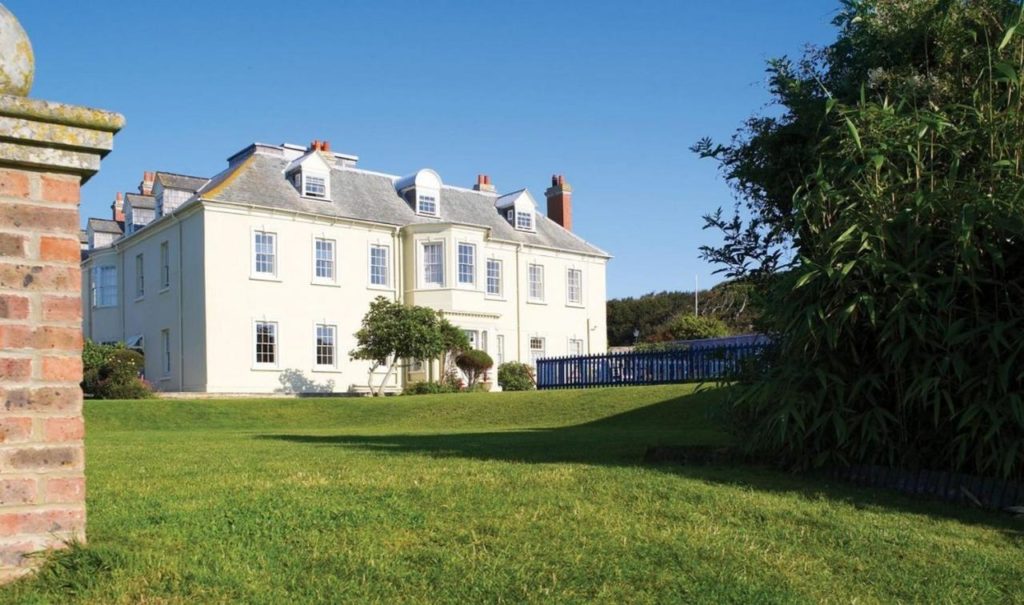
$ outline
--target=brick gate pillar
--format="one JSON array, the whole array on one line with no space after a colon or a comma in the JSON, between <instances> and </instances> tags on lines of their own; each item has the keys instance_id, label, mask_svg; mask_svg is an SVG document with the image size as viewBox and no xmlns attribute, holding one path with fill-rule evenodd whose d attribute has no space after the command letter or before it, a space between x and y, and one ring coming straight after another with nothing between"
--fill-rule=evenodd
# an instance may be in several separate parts
<instances>
[{"instance_id":1,"label":"brick gate pillar","mask_svg":"<svg viewBox=\"0 0 1024 605\"><path fill-rule=\"evenodd\" d=\"M81 289L78 203L81 184L98 171L101 157L112 149L113 136L124 124L122 116L113 113L26 98L33 80L34 57L27 36L11 13L0 4L0 405L0 583L29 572L38 559L24 556L85 538L85 495L81 377Z\"/></svg>"}]
</instances>

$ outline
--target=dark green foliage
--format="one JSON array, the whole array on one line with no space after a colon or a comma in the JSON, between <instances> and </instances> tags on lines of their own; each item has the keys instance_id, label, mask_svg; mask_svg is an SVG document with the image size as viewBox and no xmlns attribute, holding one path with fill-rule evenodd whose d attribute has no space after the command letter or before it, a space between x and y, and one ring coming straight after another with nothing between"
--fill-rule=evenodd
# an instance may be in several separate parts
<instances>
[{"instance_id":1,"label":"dark green foliage","mask_svg":"<svg viewBox=\"0 0 1024 605\"><path fill-rule=\"evenodd\" d=\"M774 92L786 113L772 122L758 121L730 147L699 149L720 159L727 176L750 203L754 222L733 233L759 233L758 237L729 239L706 257L725 263L731 275L756 275L766 296L765 320L778 337L779 347L770 369L739 399L736 411L746 429L744 443L796 466L874 462L913 468L940 468L1019 478L1024 475L1024 275L1024 112L1019 75L1024 67L1024 43L1015 32L1021 17L1018 4L1001 0L964 2L875 0L849 3L839 18L840 40L796 66L780 61L772 65ZM792 244L794 262L786 264L771 260L776 235Z\"/></svg>"},{"instance_id":2,"label":"dark green foliage","mask_svg":"<svg viewBox=\"0 0 1024 605\"><path fill-rule=\"evenodd\" d=\"M684 314L675 318L665 327L665 331L671 340L691 340L729 336L729 330L725 323L715 317L706 317Z\"/></svg>"},{"instance_id":3,"label":"dark green foliage","mask_svg":"<svg viewBox=\"0 0 1024 605\"><path fill-rule=\"evenodd\" d=\"M641 341L671 340L667 327L680 316L694 313L694 292L662 292L647 294L640 297L608 300L607 315L609 344L613 346L628 346L634 344L633 329L639 329ZM744 334L756 331L758 308L753 299L753 291L749 285L737 282L727 282L698 293L700 316L719 320L725 324L730 334Z\"/></svg>"},{"instance_id":4,"label":"dark green foliage","mask_svg":"<svg viewBox=\"0 0 1024 605\"><path fill-rule=\"evenodd\" d=\"M456 366L466 374L468 385L471 388L477 384L478 379L482 377L484 373L492 368L494 363L490 355L484 351L475 349L462 352L456 359Z\"/></svg>"},{"instance_id":5,"label":"dark green foliage","mask_svg":"<svg viewBox=\"0 0 1024 605\"><path fill-rule=\"evenodd\" d=\"M98 371L98 379L95 383L95 389L92 394L99 399L144 399L152 396L152 389L139 377L144 368L144 357L136 351L121 348L112 351Z\"/></svg>"},{"instance_id":6,"label":"dark green foliage","mask_svg":"<svg viewBox=\"0 0 1024 605\"><path fill-rule=\"evenodd\" d=\"M414 383L405 388L402 393L404 395L419 395L440 394L460 392L460 389L446 382L434 382L425 381Z\"/></svg>"},{"instance_id":7,"label":"dark green foliage","mask_svg":"<svg viewBox=\"0 0 1024 605\"><path fill-rule=\"evenodd\" d=\"M515 362L508 362L499 366L498 371L498 382L502 389L506 391L525 391L535 389L536 387L533 370L528 364Z\"/></svg>"},{"instance_id":8,"label":"dark green foliage","mask_svg":"<svg viewBox=\"0 0 1024 605\"><path fill-rule=\"evenodd\" d=\"M144 369L144 357L136 351L125 349L123 344L102 345L87 339L83 349L83 380L81 384L84 394L99 399L139 399L152 397L152 388L139 378Z\"/></svg>"}]
</instances>

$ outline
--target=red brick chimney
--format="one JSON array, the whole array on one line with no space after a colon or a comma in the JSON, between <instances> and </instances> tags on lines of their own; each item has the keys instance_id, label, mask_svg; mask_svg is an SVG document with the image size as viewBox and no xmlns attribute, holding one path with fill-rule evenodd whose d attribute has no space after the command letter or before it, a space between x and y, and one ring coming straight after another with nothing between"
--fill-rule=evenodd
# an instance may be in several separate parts
<instances>
[{"instance_id":1,"label":"red brick chimney","mask_svg":"<svg viewBox=\"0 0 1024 605\"><path fill-rule=\"evenodd\" d=\"M144 175L143 179L139 186L139 193L143 195L151 195L155 180L155 172L146 171Z\"/></svg>"},{"instance_id":2,"label":"red brick chimney","mask_svg":"<svg viewBox=\"0 0 1024 605\"><path fill-rule=\"evenodd\" d=\"M545 192L547 199L547 216L552 220L568 230L572 231L572 189L570 184L566 182L563 175L552 175L552 186Z\"/></svg>"},{"instance_id":3,"label":"red brick chimney","mask_svg":"<svg viewBox=\"0 0 1024 605\"><path fill-rule=\"evenodd\" d=\"M307 148L307 151L317 151L325 153L331 153L330 141L313 140Z\"/></svg>"},{"instance_id":4,"label":"red brick chimney","mask_svg":"<svg viewBox=\"0 0 1024 605\"><path fill-rule=\"evenodd\" d=\"M479 174L477 178L477 182L472 188L477 191L490 192L496 192L496 188L491 182L490 176L483 174Z\"/></svg>"},{"instance_id":5,"label":"red brick chimney","mask_svg":"<svg viewBox=\"0 0 1024 605\"><path fill-rule=\"evenodd\" d=\"M114 201L111 206L112 212L112 220L119 222L125 222L124 207L124 201L122 192L118 192Z\"/></svg>"}]
</instances>

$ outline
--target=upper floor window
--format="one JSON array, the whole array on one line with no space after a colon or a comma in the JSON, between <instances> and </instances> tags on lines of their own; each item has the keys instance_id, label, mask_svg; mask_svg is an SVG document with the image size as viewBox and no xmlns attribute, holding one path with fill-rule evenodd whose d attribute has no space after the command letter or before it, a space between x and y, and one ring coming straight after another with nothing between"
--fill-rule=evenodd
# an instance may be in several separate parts
<instances>
[{"instance_id":1,"label":"upper floor window","mask_svg":"<svg viewBox=\"0 0 1024 605\"><path fill-rule=\"evenodd\" d=\"M475 257L476 247L471 244L466 244L460 243L458 246L458 280L460 284L466 284L470 285L475 284Z\"/></svg>"},{"instance_id":2,"label":"upper floor window","mask_svg":"<svg viewBox=\"0 0 1024 605\"><path fill-rule=\"evenodd\" d=\"M254 340L254 362L256 366L275 367L278 361L278 325L274 322L259 321L255 323Z\"/></svg>"},{"instance_id":3,"label":"upper floor window","mask_svg":"<svg viewBox=\"0 0 1024 605\"><path fill-rule=\"evenodd\" d=\"M303 191L303 195L308 197L323 198L327 198L327 181L326 177L309 174L302 174Z\"/></svg>"},{"instance_id":4,"label":"upper floor window","mask_svg":"<svg viewBox=\"0 0 1024 605\"><path fill-rule=\"evenodd\" d=\"M329 367L333 368L336 364L336 335L337 329L335 325L317 324L315 327L316 332L315 339L315 362L316 366L323 368Z\"/></svg>"},{"instance_id":5,"label":"upper floor window","mask_svg":"<svg viewBox=\"0 0 1024 605\"><path fill-rule=\"evenodd\" d=\"M167 289L170 285L170 270L169 247L169 243L165 241L160 244L161 282L161 289Z\"/></svg>"},{"instance_id":6,"label":"upper floor window","mask_svg":"<svg viewBox=\"0 0 1024 605\"><path fill-rule=\"evenodd\" d=\"M436 197L428 195L417 195L417 213L432 216L438 216L438 211L437 201Z\"/></svg>"},{"instance_id":7,"label":"upper floor window","mask_svg":"<svg viewBox=\"0 0 1024 605\"><path fill-rule=\"evenodd\" d=\"M424 282L426 285L439 286L443 286L444 282L444 259L443 244L438 242L423 244L423 258Z\"/></svg>"},{"instance_id":8,"label":"upper floor window","mask_svg":"<svg viewBox=\"0 0 1024 605\"><path fill-rule=\"evenodd\" d=\"M253 270L256 275L267 276L276 276L277 271L276 266L276 234L260 231L255 231L253 242Z\"/></svg>"},{"instance_id":9,"label":"upper floor window","mask_svg":"<svg viewBox=\"0 0 1024 605\"><path fill-rule=\"evenodd\" d=\"M582 304L582 271L578 269L569 269L567 275L567 302L571 304Z\"/></svg>"},{"instance_id":10,"label":"upper floor window","mask_svg":"<svg viewBox=\"0 0 1024 605\"><path fill-rule=\"evenodd\" d=\"M145 293L144 264L144 258L142 253L135 256L135 293L136 299L140 299L144 297Z\"/></svg>"},{"instance_id":11,"label":"upper floor window","mask_svg":"<svg viewBox=\"0 0 1024 605\"><path fill-rule=\"evenodd\" d=\"M93 267L92 294L93 307L113 307L117 305L117 271L115 266L111 265Z\"/></svg>"},{"instance_id":12,"label":"upper floor window","mask_svg":"<svg viewBox=\"0 0 1024 605\"><path fill-rule=\"evenodd\" d=\"M487 294L493 296L502 296L502 261L495 259L487 259Z\"/></svg>"},{"instance_id":13,"label":"upper floor window","mask_svg":"<svg viewBox=\"0 0 1024 605\"><path fill-rule=\"evenodd\" d=\"M315 279L322 281L335 281L336 275L335 240L316 238L314 242L315 266Z\"/></svg>"},{"instance_id":14,"label":"upper floor window","mask_svg":"<svg viewBox=\"0 0 1024 605\"><path fill-rule=\"evenodd\" d=\"M544 301L544 268L542 265L532 264L529 267L529 292L528 290L529 299L533 301Z\"/></svg>"},{"instance_id":15,"label":"upper floor window","mask_svg":"<svg viewBox=\"0 0 1024 605\"><path fill-rule=\"evenodd\" d=\"M390 286L389 263L389 247L382 245L370 245L370 284L376 286Z\"/></svg>"}]
</instances>

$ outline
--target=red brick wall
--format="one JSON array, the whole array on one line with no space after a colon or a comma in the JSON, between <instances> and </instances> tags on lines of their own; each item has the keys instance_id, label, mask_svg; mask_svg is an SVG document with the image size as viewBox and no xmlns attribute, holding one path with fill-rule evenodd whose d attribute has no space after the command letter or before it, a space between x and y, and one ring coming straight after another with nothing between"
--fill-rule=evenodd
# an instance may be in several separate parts
<instances>
[{"instance_id":1,"label":"red brick wall","mask_svg":"<svg viewBox=\"0 0 1024 605\"><path fill-rule=\"evenodd\" d=\"M60 546L71 540L84 540L85 502L82 394L80 389L82 349L78 228L79 177L0 168L0 402L0 582L27 572L36 561L24 558L26 554Z\"/></svg>"}]
</instances>

